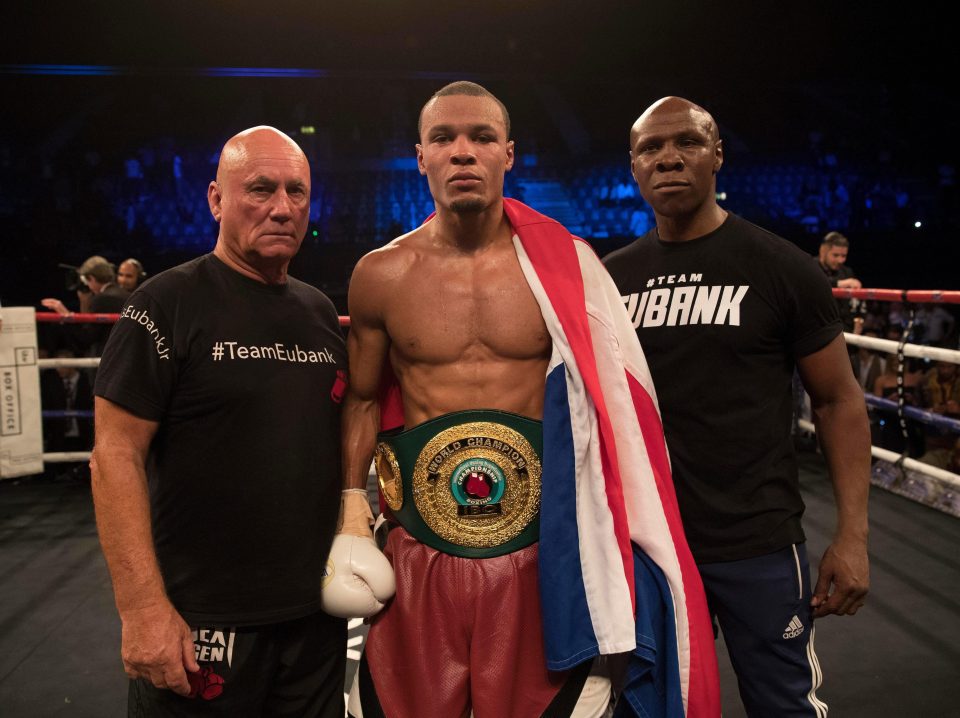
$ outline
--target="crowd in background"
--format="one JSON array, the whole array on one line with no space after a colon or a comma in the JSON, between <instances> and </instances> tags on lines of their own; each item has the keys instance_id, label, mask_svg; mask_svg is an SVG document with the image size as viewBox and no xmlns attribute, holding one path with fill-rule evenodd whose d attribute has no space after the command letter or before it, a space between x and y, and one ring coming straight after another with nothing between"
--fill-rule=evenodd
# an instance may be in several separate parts
<instances>
[{"instance_id":1,"label":"crowd in background","mask_svg":"<svg viewBox=\"0 0 960 718\"><path fill-rule=\"evenodd\" d=\"M206 190L219 162L216 148L198 137L163 136L107 150L72 142L28 153L22 146L0 138L0 213L11 232L31 237L29 242L2 243L0 265L30 267L30 271L4 277L0 292L7 304L44 302L45 308L65 315L73 311L118 311L127 293L146 276L143 263L158 271L209 251L218 232L207 205ZM954 168L940 164L931 176L892 171L891 157L853 157L834 150L821 133L813 133L804 155L753 154L733 143L740 156L718 175L718 198L724 207L797 242L807 251L828 230L840 230L856 238L855 263L871 281L890 241L901 241L923 221L946 230L955 224ZM366 252L415 227L434 210L428 190L396 128L381 142L380 159L336 160L336 132L298 137L313 156L310 225L304 246L290 271L324 290L344 314L347 280L354 263ZM624 153L573 155L553 152L558 142L543 138L519 138L518 162L506 179L505 193L557 218L604 255L647 231L653 224L652 210L640 199ZM903 376L906 403L950 415L957 411L960 386L952 377L953 368L908 359ZM945 465L947 439L910 421L906 441L894 416L873 410L874 443ZM45 357L94 356L103 345L106 326L41 325L40 338ZM909 321L902 304L854 304L842 308L847 330L899 340ZM89 409L91 371L61 369L44 372L44 408ZM912 342L957 348L957 320L952 306L918 307L908 336ZM851 353L854 369L865 392L887 397L897 390L897 366L890 356L860 349ZM48 451L89 444L88 420L72 418L47 421ZM72 264L101 255L111 258L83 274L102 295L68 269L66 283L50 257ZM365 146L363 130L353 127L345 157Z\"/></svg>"},{"instance_id":2,"label":"crowd in background","mask_svg":"<svg viewBox=\"0 0 960 718\"><path fill-rule=\"evenodd\" d=\"M72 264L96 252L115 257L132 254L160 270L209 250L217 233L206 202L206 188L215 171L217 152L196 140L189 142L168 137L108 156L94 150L68 149L39 161L8 144L0 144L0 167L9 179L1 180L0 211L11 234L30 236L30 242L7 244L0 252L2 261L52 269L50 256ZM916 221L942 225L929 205L939 179L898 175L892 180L881 168L843 163L830 154L828 160L799 157L764 160L742 156L717 177L722 206L803 245L834 228L875 243L880 254L891 237L916 232ZM294 267L304 279L324 288L336 303L345 291L351 260L415 227L433 211L427 185L412 163L386 159L349 164L341 161L333 171L320 159L313 164L310 228L300 263L318 267L316 277ZM653 224L650 209L640 200L623 155L577 157L521 154L515 168L507 177L506 194L556 217L576 234L593 241L602 255L644 233ZM13 276L3 291L6 303L24 300L10 296L25 290Z\"/></svg>"},{"instance_id":3,"label":"crowd in background","mask_svg":"<svg viewBox=\"0 0 960 718\"><path fill-rule=\"evenodd\" d=\"M905 357L901 366L896 355L885 354L860 347L852 355L854 370L864 393L898 402L902 383L904 404L960 420L960 374L956 363ZM905 335L908 342L952 349L958 349L958 326L956 313L950 305L921 305L912 309L900 302L868 302L863 309L863 335L900 342ZM906 423L906 437L895 413L870 409L873 444L955 472L960 471L960 444L956 432L908 419Z\"/></svg>"},{"instance_id":4,"label":"crowd in background","mask_svg":"<svg viewBox=\"0 0 960 718\"><path fill-rule=\"evenodd\" d=\"M81 369L70 365L41 371L41 405L44 411L80 412L76 415L66 414L44 419L44 452L66 452L89 451L92 447L93 437L92 424L94 369ZM136 258L127 258L116 265L99 255L88 257L78 268L68 267L68 289L75 295L66 302L56 297L43 298L39 303L46 309L68 320L76 313L115 314L121 312L129 296L147 276L142 264ZM111 329L110 323L66 323L60 324L38 324L38 353L41 358L71 359L81 357L100 357ZM85 463L65 464L67 473L82 478L88 476ZM59 473L64 465L52 464L48 471Z\"/></svg>"}]
</instances>

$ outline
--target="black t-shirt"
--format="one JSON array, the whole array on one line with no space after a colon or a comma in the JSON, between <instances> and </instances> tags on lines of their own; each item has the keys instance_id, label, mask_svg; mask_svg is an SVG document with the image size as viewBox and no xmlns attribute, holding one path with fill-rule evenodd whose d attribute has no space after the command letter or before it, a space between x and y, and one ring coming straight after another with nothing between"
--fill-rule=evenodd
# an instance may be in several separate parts
<instances>
[{"instance_id":1,"label":"black t-shirt","mask_svg":"<svg viewBox=\"0 0 960 718\"><path fill-rule=\"evenodd\" d=\"M855 274L851 268L845 264L839 265L835 271L826 266L819 264L831 287L837 287L839 282L846 279L854 278ZM818 264L820 259L817 258Z\"/></svg>"},{"instance_id":2,"label":"black t-shirt","mask_svg":"<svg viewBox=\"0 0 960 718\"><path fill-rule=\"evenodd\" d=\"M854 325L854 317L860 301L856 299L840 298L836 298L836 302L840 318L845 331L852 332ZM844 264L839 265L837 269L833 270L819 263L819 258L817 258L818 265L826 276L831 288L837 288L840 281L856 277L852 268Z\"/></svg>"},{"instance_id":3,"label":"black t-shirt","mask_svg":"<svg viewBox=\"0 0 960 718\"><path fill-rule=\"evenodd\" d=\"M210 254L162 273L145 283L131 297L106 346L95 385L95 393L148 420L160 422L147 462L154 544L168 595L189 623L238 625L271 623L296 618L319 610L320 581L338 516L340 488L339 405L346 379L345 348L334 305L318 290L291 277L285 285L268 286L241 275Z\"/></svg>"},{"instance_id":4,"label":"black t-shirt","mask_svg":"<svg viewBox=\"0 0 960 718\"><path fill-rule=\"evenodd\" d=\"M791 438L792 382L795 360L821 349L842 331L828 284L816 262L792 244L732 214L716 231L694 240L674 243L660 241L656 229L606 258L604 262L619 288L648 360L662 416L680 508L691 549L698 562L737 560L772 552L804 539L800 521L803 511Z\"/></svg>"}]
</instances>

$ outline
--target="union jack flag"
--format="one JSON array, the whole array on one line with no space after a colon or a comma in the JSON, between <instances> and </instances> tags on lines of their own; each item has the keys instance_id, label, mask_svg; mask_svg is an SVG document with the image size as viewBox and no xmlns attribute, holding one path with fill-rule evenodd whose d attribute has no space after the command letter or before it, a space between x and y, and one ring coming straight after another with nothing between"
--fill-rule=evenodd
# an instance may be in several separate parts
<instances>
[{"instance_id":1,"label":"union jack flag","mask_svg":"<svg viewBox=\"0 0 960 718\"><path fill-rule=\"evenodd\" d=\"M549 669L567 669L597 655L631 652L643 656L641 627L649 625L649 617L639 613L661 610L668 618L667 639L676 645L661 648L661 661L667 655L666 695L660 707L664 716L720 716L719 684L713 633L701 579L683 533L656 396L644 355L614 283L588 244L572 236L562 225L514 200L504 199L504 209L516 233L514 242L523 272L539 304L554 345L546 379L540 549L540 590ZM640 581L662 580L665 600L652 607L650 585L636 585Z\"/></svg>"}]
</instances>

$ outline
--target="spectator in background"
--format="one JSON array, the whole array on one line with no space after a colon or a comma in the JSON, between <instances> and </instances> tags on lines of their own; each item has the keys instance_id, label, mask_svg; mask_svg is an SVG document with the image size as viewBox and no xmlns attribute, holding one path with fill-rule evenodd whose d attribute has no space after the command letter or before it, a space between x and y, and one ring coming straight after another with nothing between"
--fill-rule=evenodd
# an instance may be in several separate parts
<instances>
[{"instance_id":1,"label":"spectator in background","mask_svg":"<svg viewBox=\"0 0 960 718\"><path fill-rule=\"evenodd\" d=\"M949 471L953 473L960 474L960 438L958 438L954 444L950 457L945 467Z\"/></svg>"},{"instance_id":2,"label":"spectator in background","mask_svg":"<svg viewBox=\"0 0 960 718\"><path fill-rule=\"evenodd\" d=\"M118 286L129 293L132 293L146 278L146 273L142 264L139 260L133 258L129 258L120 263L118 268L116 282Z\"/></svg>"},{"instance_id":3,"label":"spectator in background","mask_svg":"<svg viewBox=\"0 0 960 718\"><path fill-rule=\"evenodd\" d=\"M58 367L52 370L44 370L41 374L41 385L42 405L45 409L62 410L91 411L93 407L92 388L87 374L79 371L76 367ZM92 445L92 427L90 419L67 418L46 420L44 428L45 449L52 452L75 451L89 451ZM61 349L56 352L56 358L73 358L77 355L71 349Z\"/></svg>"},{"instance_id":4,"label":"spectator in background","mask_svg":"<svg viewBox=\"0 0 960 718\"><path fill-rule=\"evenodd\" d=\"M907 420L908 441L905 442L896 414L884 412L878 430L878 435L873 437L873 443L889 450L902 453L908 447L910 456L919 458L924 452L923 432L914 421ZM887 361L883 372L874 382L873 395L896 402L898 398L898 363L895 357L890 357ZM912 359L908 359L903 376L903 392L905 406L920 406L919 392L923 376L921 372L916 370ZM899 328L890 327L885 338L895 341L899 341Z\"/></svg>"},{"instance_id":5,"label":"spectator in background","mask_svg":"<svg viewBox=\"0 0 960 718\"><path fill-rule=\"evenodd\" d=\"M856 278L852 269L845 264L849 250L849 240L839 232L833 231L826 234L821 242L818 258L821 267L833 286L844 288L861 288L862 284Z\"/></svg>"},{"instance_id":6,"label":"spectator in background","mask_svg":"<svg viewBox=\"0 0 960 718\"><path fill-rule=\"evenodd\" d=\"M877 380L885 372L889 361L884 354L862 347L850 347L850 354L854 375L865 394L872 394ZM886 421L888 415L868 405L867 410L870 423L872 439L878 437L881 429L881 421ZM879 338L880 334L878 330L872 326L867 326L864 332L864 336Z\"/></svg>"},{"instance_id":7,"label":"spectator in background","mask_svg":"<svg viewBox=\"0 0 960 718\"><path fill-rule=\"evenodd\" d=\"M873 301L869 301L864 303L865 312L864 317L864 333L869 332L873 332L878 336L886 336L889 319L886 304Z\"/></svg>"},{"instance_id":8,"label":"spectator in background","mask_svg":"<svg viewBox=\"0 0 960 718\"><path fill-rule=\"evenodd\" d=\"M953 418L960 418L960 378L956 364L944 361L937 361L934 366L924 377L920 386L919 396L920 406L930 411ZM926 425L926 451L920 461L941 467L946 467L951 458L956 437L956 433L944 428Z\"/></svg>"},{"instance_id":9,"label":"spectator in background","mask_svg":"<svg viewBox=\"0 0 960 718\"><path fill-rule=\"evenodd\" d=\"M891 327L897 327L901 329L905 328L908 323L909 318L907 309L902 302L890 302L887 314L887 324Z\"/></svg>"},{"instance_id":10,"label":"spectator in background","mask_svg":"<svg viewBox=\"0 0 960 718\"><path fill-rule=\"evenodd\" d=\"M940 345L952 335L956 322L955 317L941 304L920 306L917 310L915 316L915 325L922 328L921 339L923 343L933 345Z\"/></svg>"},{"instance_id":11,"label":"spectator in background","mask_svg":"<svg viewBox=\"0 0 960 718\"><path fill-rule=\"evenodd\" d=\"M887 361L885 357L878 352L862 347L858 347L851 357L854 373L862 389L867 393L872 392L877 379L885 372ZM879 332L869 329L864 332L864 336L879 338Z\"/></svg>"},{"instance_id":12,"label":"spectator in background","mask_svg":"<svg viewBox=\"0 0 960 718\"><path fill-rule=\"evenodd\" d=\"M858 289L862 287L861 282L856 278L852 269L846 265L846 261L849 249L849 240L839 232L831 231L824 236L819 247L818 259L821 268L829 280L832 287ZM853 299L837 299L837 305L845 331L858 333L862 332L862 318L854 316L860 301Z\"/></svg>"}]
</instances>

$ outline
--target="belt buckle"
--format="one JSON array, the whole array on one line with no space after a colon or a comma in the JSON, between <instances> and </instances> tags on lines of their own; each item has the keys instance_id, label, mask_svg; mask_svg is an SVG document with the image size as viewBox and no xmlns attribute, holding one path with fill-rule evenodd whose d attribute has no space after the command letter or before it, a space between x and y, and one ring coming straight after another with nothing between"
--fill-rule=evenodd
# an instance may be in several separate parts
<instances>
[{"instance_id":1,"label":"belt buckle","mask_svg":"<svg viewBox=\"0 0 960 718\"><path fill-rule=\"evenodd\" d=\"M520 432L497 422L480 421L464 423L442 430L426 443L415 462L411 486L413 501L425 524L437 535L448 542L469 548L493 548L516 538L538 514L541 496L541 462L535 449Z\"/></svg>"}]
</instances>

